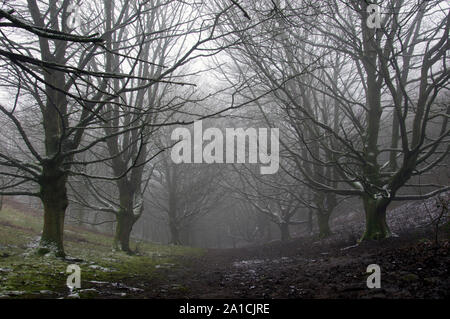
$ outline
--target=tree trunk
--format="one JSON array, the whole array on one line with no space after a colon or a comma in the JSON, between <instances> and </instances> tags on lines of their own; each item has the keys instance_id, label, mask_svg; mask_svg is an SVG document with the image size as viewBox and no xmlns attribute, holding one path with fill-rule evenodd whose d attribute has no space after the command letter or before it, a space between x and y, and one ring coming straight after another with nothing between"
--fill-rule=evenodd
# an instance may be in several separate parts
<instances>
[{"instance_id":1,"label":"tree trunk","mask_svg":"<svg viewBox=\"0 0 450 319\"><path fill-rule=\"evenodd\" d=\"M319 232L319 237L321 238L325 238L331 235L332 233L329 226L329 221L330 215L328 212L322 211L318 211L317 214L317 220Z\"/></svg>"},{"instance_id":2,"label":"tree trunk","mask_svg":"<svg viewBox=\"0 0 450 319\"><path fill-rule=\"evenodd\" d=\"M66 185L67 176L58 169L45 167L44 167L40 193L41 193L41 198L44 208L44 225L39 247L38 254L46 254L50 252L54 253L57 257L64 257L65 255L63 243L63 236L65 212L68 205L68 201Z\"/></svg>"},{"instance_id":3,"label":"tree trunk","mask_svg":"<svg viewBox=\"0 0 450 319\"><path fill-rule=\"evenodd\" d=\"M181 245L180 233L179 232L178 226L175 222L171 221L169 226L170 230L171 236L170 244L177 245Z\"/></svg>"},{"instance_id":4,"label":"tree trunk","mask_svg":"<svg viewBox=\"0 0 450 319\"><path fill-rule=\"evenodd\" d=\"M135 223L135 219L133 214L125 211L120 211L116 219L117 223L116 228L114 239L114 249L116 250L123 251L129 254L133 252L130 247L130 238L134 223Z\"/></svg>"},{"instance_id":5,"label":"tree trunk","mask_svg":"<svg viewBox=\"0 0 450 319\"><path fill-rule=\"evenodd\" d=\"M281 241L284 242L288 241L291 237L290 238L289 225L288 223L282 223L280 224L279 224L281 236Z\"/></svg>"},{"instance_id":6,"label":"tree trunk","mask_svg":"<svg viewBox=\"0 0 450 319\"><path fill-rule=\"evenodd\" d=\"M266 242L270 242L272 239L272 225L269 224L267 227L267 229Z\"/></svg>"},{"instance_id":7,"label":"tree trunk","mask_svg":"<svg viewBox=\"0 0 450 319\"><path fill-rule=\"evenodd\" d=\"M313 233L313 211L311 208L308 212L308 218L307 229L308 235L312 235Z\"/></svg>"},{"instance_id":8,"label":"tree trunk","mask_svg":"<svg viewBox=\"0 0 450 319\"><path fill-rule=\"evenodd\" d=\"M366 219L366 228L365 232L360 240L377 240L385 238L390 236L390 231L386 221L386 211L389 201L383 198L377 200L372 198L368 196L364 196L363 199L364 206Z\"/></svg>"}]
</instances>

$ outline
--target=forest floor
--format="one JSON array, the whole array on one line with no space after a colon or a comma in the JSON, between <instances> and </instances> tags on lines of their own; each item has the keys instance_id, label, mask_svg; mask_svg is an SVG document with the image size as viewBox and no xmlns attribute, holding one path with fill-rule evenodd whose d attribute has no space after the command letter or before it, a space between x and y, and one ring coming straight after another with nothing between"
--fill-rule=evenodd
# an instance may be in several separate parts
<instances>
[{"instance_id":1,"label":"forest floor","mask_svg":"<svg viewBox=\"0 0 450 319\"><path fill-rule=\"evenodd\" d=\"M329 238L320 240L313 237L297 238L285 243L277 242L238 249L212 249L204 250L186 247L168 246L140 243L138 256L131 256L111 251L111 237L72 226L67 227L65 238L66 251L72 256L64 260L52 257L39 257L33 254L33 246L39 234L41 219L38 212L23 212L23 208L16 204L7 206L0 214L0 298L323 298L449 298L450 284L449 227L448 222L439 230L437 242L435 228L429 227L403 229L399 236L376 242L364 242L355 246L355 240L338 233ZM81 290L70 291L66 286L66 269L68 264L78 264L82 269ZM378 264L381 270L381 288L369 289L366 284L367 268L371 264Z\"/></svg>"},{"instance_id":2,"label":"forest floor","mask_svg":"<svg viewBox=\"0 0 450 319\"><path fill-rule=\"evenodd\" d=\"M152 298L374 298L450 298L450 271L449 240L440 238L439 246L435 246L431 238L432 233L426 234L422 233L387 239L380 242L365 242L355 247L354 242L315 241L311 239L294 240L286 244L276 243L260 247L223 250L209 250L203 257L191 258L183 257L185 266L169 272L164 276L165 280L146 287L146 293L141 296ZM369 264L378 264L381 270L381 289L369 289L366 283L367 275L366 271ZM176 285L183 285L186 290L176 291L170 288Z\"/></svg>"}]
</instances>

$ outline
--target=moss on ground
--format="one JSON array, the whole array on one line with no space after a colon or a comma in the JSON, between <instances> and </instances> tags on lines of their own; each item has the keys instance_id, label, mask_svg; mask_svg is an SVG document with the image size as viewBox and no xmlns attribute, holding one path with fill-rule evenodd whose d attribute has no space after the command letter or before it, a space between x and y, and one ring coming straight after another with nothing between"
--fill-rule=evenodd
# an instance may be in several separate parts
<instances>
[{"instance_id":1,"label":"moss on ground","mask_svg":"<svg viewBox=\"0 0 450 319\"><path fill-rule=\"evenodd\" d=\"M35 248L42 226L42 217L18 211L6 206L0 213L0 298L19 298L66 297L71 293L66 285L67 275L66 270L68 265L73 264L79 265L81 269L81 285L83 289L78 295L83 298L93 298L97 296L95 289L85 289L93 287L93 283L119 283L127 279L135 277L142 281L151 280L158 277L161 273L159 269L174 267L177 262L177 257L199 255L203 253L202 249L182 246L168 246L142 242L138 244L139 255L128 255L122 252L116 252L112 250L112 237L107 235L82 229L78 227L67 226L65 232L65 248L68 258L64 259L47 256L38 256L35 252Z\"/></svg>"}]
</instances>

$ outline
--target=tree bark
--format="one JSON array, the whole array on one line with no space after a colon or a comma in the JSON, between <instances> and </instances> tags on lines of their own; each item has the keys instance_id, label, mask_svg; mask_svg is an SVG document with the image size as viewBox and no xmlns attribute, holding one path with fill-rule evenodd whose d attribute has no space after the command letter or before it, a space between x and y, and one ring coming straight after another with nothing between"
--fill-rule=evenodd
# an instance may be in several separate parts
<instances>
[{"instance_id":1,"label":"tree bark","mask_svg":"<svg viewBox=\"0 0 450 319\"><path fill-rule=\"evenodd\" d=\"M119 192L120 206L121 207L116 215L116 222L117 220L115 235L113 243L114 249L123 251L129 254L133 253L130 247L130 238L133 227L135 223L140 216L139 215L135 215L134 210L135 201L134 201L136 192L138 187L134 183L130 183L125 177L117 181L118 185Z\"/></svg>"},{"instance_id":2,"label":"tree bark","mask_svg":"<svg viewBox=\"0 0 450 319\"><path fill-rule=\"evenodd\" d=\"M390 236L390 231L386 221L386 211L389 201L383 198L379 199L374 199L367 195L363 197L366 220L366 229L360 241L367 240L379 240Z\"/></svg>"},{"instance_id":3,"label":"tree bark","mask_svg":"<svg viewBox=\"0 0 450 319\"><path fill-rule=\"evenodd\" d=\"M116 218L117 223L116 228L114 239L114 249L126 252L126 253L131 254L132 252L130 245L130 238L134 223L135 223L135 219L133 214L124 210L119 212Z\"/></svg>"},{"instance_id":4,"label":"tree bark","mask_svg":"<svg viewBox=\"0 0 450 319\"><path fill-rule=\"evenodd\" d=\"M308 218L307 229L308 235L312 235L313 233L313 211L311 208L308 212Z\"/></svg>"},{"instance_id":5,"label":"tree bark","mask_svg":"<svg viewBox=\"0 0 450 319\"><path fill-rule=\"evenodd\" d=\"M281 236L281 241L284 242L288 241L291 238L289 230L289 224L287 223L283 223L279 224L279 225Z\"/></svg>"},{"instance_id":6,"label":"tree bark","mask_svg":"<svg viewBox=\"0 0 450 319\"><path fill-rule=\"evenodd\" d=\"M170 230L171 236L170 244L177 245L181 245L180 233L179 232L178 226L176 222L171 221L169 226Z\"/></svg>"},{"instance_id":7,"label":"tree bark","mask_svg":"<svg viewBox=\"0 0 450 319\"><path fill-rule=\"evenodd\" d=\"M45 254L52 252L59 257L64 257L65 255L63 243L63 236L65 213L68 203L67 191L66 186L67 177L60 169L53 167L57 164L53 164L46 167L44 165L43 176L41 182L41 198L44 208L44 223L43 230L38 250L38 254Z\"/></svg>"},{"instance_id":8,"label":"tree bark","mask_svg":"<svg viewBox=\"0 0 450 319\"><path fill-rule=\"evenodd\" d=\"M325 238L331 235L332 234L331 230L329 226L329 221L330 215L328 212L322 211L318 211L317 214L317 220L319 232L319 237L321 238Z\"/></svg>"}]
</instances>

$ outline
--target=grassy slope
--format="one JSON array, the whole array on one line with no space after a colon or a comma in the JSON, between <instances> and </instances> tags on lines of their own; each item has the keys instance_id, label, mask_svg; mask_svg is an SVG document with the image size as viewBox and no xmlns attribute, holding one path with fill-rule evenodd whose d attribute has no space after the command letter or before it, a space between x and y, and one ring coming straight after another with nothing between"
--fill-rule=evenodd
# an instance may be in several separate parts
<instances>
[{"instance_id":1,"label":"grassy slope","mask_svg":"<svg viewBox=\"0 0 450 319\"><path fill-rule=\"evenodd\" d=\"M138 277L142 280L152 280L159 275L157 269L174 264L176 256L202 254L202 250L190 247L157 245L148 243L139 243L139 256L130 256L120 252L113 252L111 248L112 237L82 229L78 227L67 226L65 232L65 247L67 255L78 260L72 261L46 256L41 257L34 254L33 246L37 243L42 227L42 216L17 210L5 205L0 214L0 297L12 297L16 296L21 298L62 297L69 295L69 290L66 286L67 275L66 270L69 264L78 264L81 268L81 288L92 287L92 281L114 283L130 277ZM80 297L89 297L92 290L79 293Z\"/></svg>"}]
</instances>

